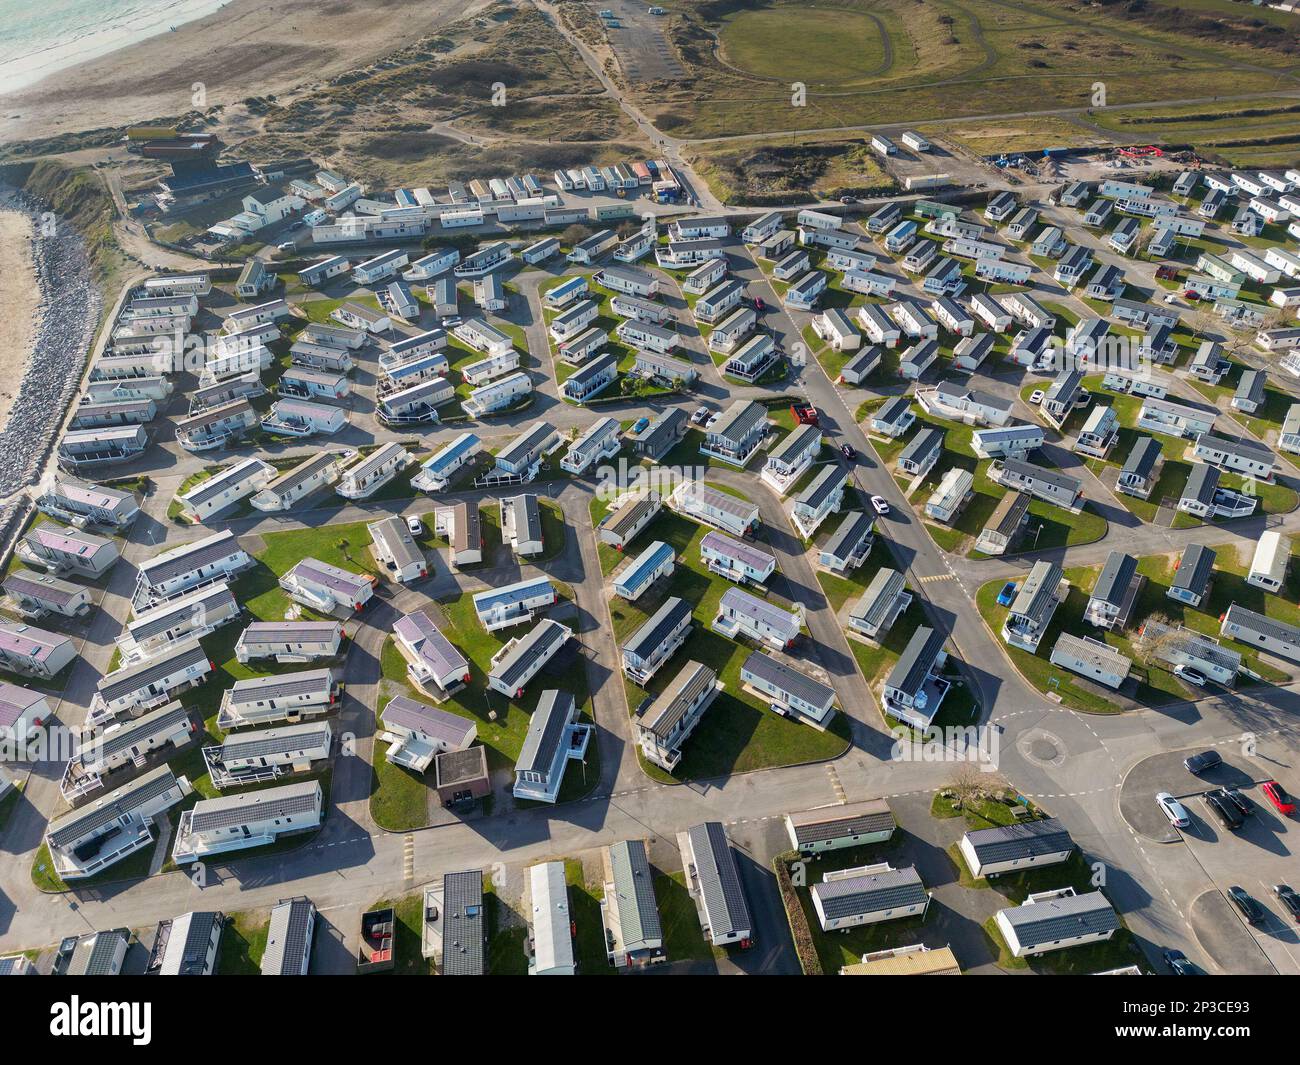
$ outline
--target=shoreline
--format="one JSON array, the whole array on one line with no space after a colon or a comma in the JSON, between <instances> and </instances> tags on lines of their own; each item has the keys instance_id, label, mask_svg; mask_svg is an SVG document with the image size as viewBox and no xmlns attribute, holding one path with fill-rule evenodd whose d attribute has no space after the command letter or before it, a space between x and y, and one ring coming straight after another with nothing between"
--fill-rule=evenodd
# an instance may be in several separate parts
<instances>
[{"instance_id":1,"label":"shoreline","mask_svg":"<svg viewBox=\"0 0 1300 1065\"><path fill-rule=\"evenodd\" d=\"M7 423L34 348L41 305L39 280L32 252L33 223L28 215L0 202L0 432Z\"/></svg>"},{"instance_id":2,"label":"shoreline","mask_svg":"<svg viewBox=\"0 0 1300 1065\"><path fill-rule=\"evenodd\" d=\"M137 14L133 20L92 32L81 31L70 40L60 39L19 57L3 61L4 74L0 78L0 98L25 91L39 89L42 83L63 71L109 55L122 49L168 32L179 26L215 13L227 4L230 0L190 0L170 6L164 5Z\"/></svg>"},{"instance_id":3,"label":"shoreline","mask_svg":"<svg viewBox=\"0 0 1300 1065\"><path fill-rule=\"evenodd\" d=\"M231 109L250 97L285 95L367 64L436 32L438 28L486 5L489 0L435 0L415 8L397 0L230 0L221 6L165 32L134 41L98 57L66 67L26 88L0 93L0 141L25 141L176 118L192 111L222 105ZM203 103L195 103L196 85L203 87Z\"/></svg>"}]
</instances>

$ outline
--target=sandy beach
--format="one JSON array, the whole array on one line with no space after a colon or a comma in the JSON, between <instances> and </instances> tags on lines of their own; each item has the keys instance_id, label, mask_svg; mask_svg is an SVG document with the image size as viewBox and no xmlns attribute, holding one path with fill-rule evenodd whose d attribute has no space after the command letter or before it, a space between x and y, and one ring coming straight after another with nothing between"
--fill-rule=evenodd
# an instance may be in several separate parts
<instances>
[{"instance_id":1,"label":"sandy beach","mask_svg":"<svg viewBox=\"0 0 1300 1065\"><path fill-rule=\"evenodd\" d=\"M233 0L226 7L201 19L66 70L18 92L0 96L0 141L16 141L177 116L193 109L192 95L196 81L205 87L207 105L231 104L254 95L284 94L297 86L319 82L418 40L470 10L485 6L486 0L435 0L417 5L403 0Z\"/></svg>"},{"instance_id":2,"label":"sandy beach","mask_svg":"<svg viewBox=\"0 0 1300 1065\"><path fill-rule=\"evenodd\" d=\"M0 208L0 428L5 425L24 374L35 337L39 297L35 270L31 255L32 226L29 218L20 213Z\"/></svg>"}]
</instances>

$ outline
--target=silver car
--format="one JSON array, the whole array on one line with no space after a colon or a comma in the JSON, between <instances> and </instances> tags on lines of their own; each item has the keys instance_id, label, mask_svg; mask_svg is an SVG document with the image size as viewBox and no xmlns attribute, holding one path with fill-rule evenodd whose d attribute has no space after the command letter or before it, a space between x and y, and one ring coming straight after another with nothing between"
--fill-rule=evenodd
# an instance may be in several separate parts
<instances>
[{"instance_id":1,"label":"silver car","mask_svg":"<svg viewBox=\"0 0 1300 1065\"><path fill-rule=\"evenodd\" d=\"M1180 829L1188 829L1191 825L1191 820L1187 810L1170 792L1157 793L1156 800L1173 827Z\"/></svg>"}]
</instances>

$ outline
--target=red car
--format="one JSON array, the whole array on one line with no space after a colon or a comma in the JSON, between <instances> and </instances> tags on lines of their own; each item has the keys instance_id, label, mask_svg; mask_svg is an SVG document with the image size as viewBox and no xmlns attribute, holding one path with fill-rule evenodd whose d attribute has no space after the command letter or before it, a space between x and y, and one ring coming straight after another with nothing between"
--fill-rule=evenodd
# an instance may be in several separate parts
<instances>
[{"instance_id":1,"label":"red car","mask_svg":"<svg viewBox=\"0 0 1300 1065\"><path fill-rule=\"evenodd\" d=\"M791 413L797 424L804 424L816 426L819 422L819 416L815 407L811 406L804 406L792 405L790 409Z\"/></svg>"},{"instance_id":2,"label":"red car","mask_svg":"<svg viewBox=\"0 0 1300 1065\"><path fill-rule=\"evenodd\" d=\"M1295 814L1296 809L1296 801L1279 782L1270 779L1261 785L1262 792L1280 814L1289 815Z\"/></svg>"}]
</instances>

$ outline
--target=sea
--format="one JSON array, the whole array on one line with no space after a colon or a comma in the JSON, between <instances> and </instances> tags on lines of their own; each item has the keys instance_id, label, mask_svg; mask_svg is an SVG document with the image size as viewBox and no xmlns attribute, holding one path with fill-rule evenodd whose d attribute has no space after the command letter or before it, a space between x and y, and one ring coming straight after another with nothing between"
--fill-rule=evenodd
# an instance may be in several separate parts
<instances>
[{"instance_id":1,"label":"sea","mask_svg":"<svg viewBox=\"0 0 1300 1065\"><path fill-rule=\"evenodd\" d=\"M229 0L0 0L0 94L7 94L32 85L64 69L107 54L154 35L171 32L172 28L219 10Z\"/></svg>"}]
</instances>

